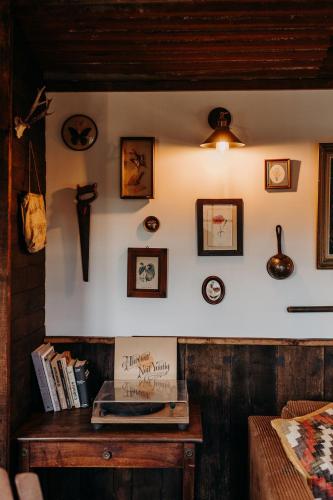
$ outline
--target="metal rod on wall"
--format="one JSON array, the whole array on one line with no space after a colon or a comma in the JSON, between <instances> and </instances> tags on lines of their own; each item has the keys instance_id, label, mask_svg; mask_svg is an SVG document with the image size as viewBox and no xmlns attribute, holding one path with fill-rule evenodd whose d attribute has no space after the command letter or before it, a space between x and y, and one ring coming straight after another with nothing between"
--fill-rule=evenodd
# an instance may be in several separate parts
<instances>
[{"instance_id":1,"label":"metal rod on wall","mask_svg":"<svg viewBox=\"0 0 333 500\"><path fill-rule=\"evenodd\" d=\"M290 306L286 308L289 313L300 313L319 312L317 313L326 312L333 312L333 306Z\"/></svg>"}]
</instances>

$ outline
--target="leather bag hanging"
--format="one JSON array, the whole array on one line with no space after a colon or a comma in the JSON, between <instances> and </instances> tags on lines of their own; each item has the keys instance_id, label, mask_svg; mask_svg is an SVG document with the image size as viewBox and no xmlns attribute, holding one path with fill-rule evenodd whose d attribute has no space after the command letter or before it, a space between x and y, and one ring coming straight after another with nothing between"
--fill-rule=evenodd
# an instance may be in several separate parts
<instances>
[{"instance_id":1,"label":"leather bag hanging","mask_svg":"<svg viewBox=\"0 0 333 500\"><path fill-rule=\"evenodd\" d=\"M43 249L46 244L46 230L47 228L44 198L41 192L35 157L32 142L29 140L29 190L27 194L26 193L21 201L21 208L23 228L25 242L29 253L35 253ZM39 194L33 193L31 191L31 158L33 162Z\"/></svg>"}]
</instances>

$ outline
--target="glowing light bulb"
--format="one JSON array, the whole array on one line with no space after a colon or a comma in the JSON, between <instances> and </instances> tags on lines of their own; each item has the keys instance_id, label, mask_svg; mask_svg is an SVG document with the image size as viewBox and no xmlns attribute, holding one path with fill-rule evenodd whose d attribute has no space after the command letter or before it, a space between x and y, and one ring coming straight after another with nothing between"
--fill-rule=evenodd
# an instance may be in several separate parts
<instances>
[{"instance_id":1,"label":"glowing light bulb","mask_svg":"<svg viewBox=\"0 0 333 500\"><path fill-rule=\"evenodd\" d=\"M225 141L221 141L216 143L216 149L221 152L223 152L229 150L229 143Z\"/></svg>"}]
</instances>

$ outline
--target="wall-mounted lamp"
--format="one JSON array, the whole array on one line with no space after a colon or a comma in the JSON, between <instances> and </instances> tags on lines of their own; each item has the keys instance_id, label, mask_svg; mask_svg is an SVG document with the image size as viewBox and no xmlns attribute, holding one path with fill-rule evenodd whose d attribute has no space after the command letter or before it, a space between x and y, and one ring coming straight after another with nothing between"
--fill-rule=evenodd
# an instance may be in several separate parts
<instances>
[{"instance_id":1,"label":"wall-mounted lamp","mask_svg":"<svg viewBox=\"0 0 333 500\"><path fill-rule=\"evenodd\" d=\"M225 151L232 147L241 147L246 145L229 129L231 121L231 115L229 111L224 108L218 107L220 108L215 108L209 113L208 118L208 122L211 127L214 131L199 147L206 148L215 148L221 151Z\"/></svg>"}]
</instances>

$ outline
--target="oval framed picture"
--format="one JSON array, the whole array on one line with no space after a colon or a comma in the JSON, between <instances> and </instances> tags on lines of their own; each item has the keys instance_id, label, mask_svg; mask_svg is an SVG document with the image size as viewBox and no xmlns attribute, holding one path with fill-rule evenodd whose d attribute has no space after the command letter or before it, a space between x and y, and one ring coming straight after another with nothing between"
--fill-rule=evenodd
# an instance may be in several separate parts
<instances>
[{"instance_id":1,"label":"oval framed picture","mask_svg":"<svg viewBox=\"0 0 333 500\"><path fill-rule=\"evenodd\" d=\"M208 276L204 281L202 285L202 294L204 299L210 304L214 305L220 303L223 299L225 295L225 287L223 281L219 277L215 276Z\"/></svg>"},{"instance_id":2,"label":"oval framed picture","mask_svg":"<svg viewBox=\"0 0 333 500\"><path fill-rule=\"evenodd\" d=\"M91 148L96 141L98 134L98 130L96 125L94 121L89 117L85 115L80 114L76 114L71 116L67 118L62 127L61 134L63 140L67 147L73 150L78 151L83 151Z\"/></svg>"}]
</instances>

